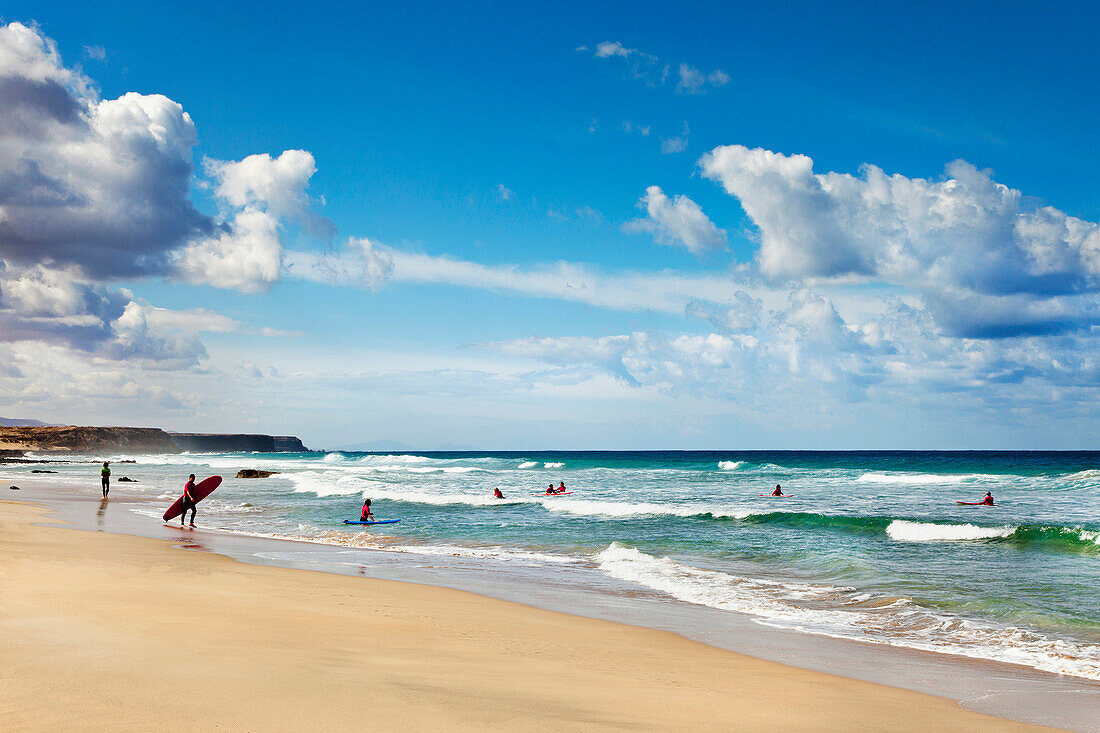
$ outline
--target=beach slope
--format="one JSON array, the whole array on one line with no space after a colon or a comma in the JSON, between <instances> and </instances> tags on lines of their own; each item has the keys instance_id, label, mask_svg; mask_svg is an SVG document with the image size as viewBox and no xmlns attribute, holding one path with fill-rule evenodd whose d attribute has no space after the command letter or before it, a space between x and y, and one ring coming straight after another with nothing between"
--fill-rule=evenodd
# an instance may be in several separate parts
<instances>
[{"instance_id":1,"label":"beach slope","mask_svg":"<svg viewBox=\"0 0 1100 733\"><path fill-rule=\"evenodd\" d=\"M859 730L1018 731L1040 729L964 710L951 700L784 666L717 649L668 633L545 611L449 589L244 564L212 553L186 552L164 541L32 525L48 517L44 509L0 501L0 719L5 730L145 730L170 726L185 730L381 729L386 730Z\"/></svg>"}]
</instances>

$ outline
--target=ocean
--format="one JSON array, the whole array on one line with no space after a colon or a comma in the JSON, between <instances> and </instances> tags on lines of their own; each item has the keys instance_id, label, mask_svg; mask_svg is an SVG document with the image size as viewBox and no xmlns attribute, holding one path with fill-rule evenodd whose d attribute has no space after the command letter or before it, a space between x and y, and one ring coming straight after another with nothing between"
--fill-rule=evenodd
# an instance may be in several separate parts
<instances>
[{"instance_id":1,"label":"ocean","mask_svg":"<svg viewBox=\"0 0 1100 733\"><path fill-rule=\"evenodd\" d=\"M188 473L224 475L226 483L199 506L199 526L228 532L307 541L346 548L462 558L486 568L515 567L534 577L544 572L577 584L611 580L631 593L748 616L758 624L792 631L1003 662L1100 681L1100 452L821 452L794 451L654 452L489 452L214 454L113 457L114 490L150 500L130 509L154 522L179 493ZM51 464L59 482L99 488L95 465ZM342 525L342 519L357 519L364 496L372 498L375 516L402 522L373 528ZM241 467L280 472L267 479L234 479ZM996 506L961 506L956 501L979 501L987 490L995 496ZM563 482L572 495L541 496L547 485ZM790 498L766 497L778 483ZM498 486L506 499L492 498ZM137 483L118 483L125 474Z\"/></svg>"}]
</instances>

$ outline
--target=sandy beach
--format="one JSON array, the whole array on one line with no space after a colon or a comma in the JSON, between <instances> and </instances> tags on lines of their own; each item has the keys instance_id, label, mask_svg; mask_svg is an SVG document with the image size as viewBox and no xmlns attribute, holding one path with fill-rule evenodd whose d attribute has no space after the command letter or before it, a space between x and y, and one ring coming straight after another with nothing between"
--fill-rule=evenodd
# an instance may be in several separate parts
<instances>
[{"instance_id":1,"label":"sandy beach","mask_svg":"<svg viewBox=\"0 0 1100 733\"><path fill-rule=\"evenodd\" d=\"M209 553L186 551L165 541L37 526L47 511L30 505L0 501L0 715L7 730L77 729L144 729L169 723L187 730L274 730L381 726L387 730L736 729L767 730L1020 730L1037 728L964 710L951 700L767 662L700 644L673 634L541 610L460 591L411 584L250 565Z\"/></svg>"}]
</instances>

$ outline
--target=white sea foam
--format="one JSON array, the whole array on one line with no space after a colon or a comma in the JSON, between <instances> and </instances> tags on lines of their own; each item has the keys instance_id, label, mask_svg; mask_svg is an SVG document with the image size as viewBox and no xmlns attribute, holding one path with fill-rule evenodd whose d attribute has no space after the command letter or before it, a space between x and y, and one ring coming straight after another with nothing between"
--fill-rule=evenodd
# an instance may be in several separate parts
<instances>
[{"instance_id":1,"label":"white sea foam","mask_svg":"<svg viewBox=\"0 0 1100 733\"><path fill-rule=\"evenodd\" d=\"M535 468L539 466L539 462L535 461L525 461L520 463L518 467L520 469L531 469Z\"/></svg>"},{"instance_id":2,"label":"white sea foam","mask_svg":"<svg viewBox=\"0 0 1100 733\"><path fill-rule=\"evenodd\" d=\"M757 616L761 624L836 637L1019 664L1051 672L1100 680L1100 646L1055 639L1029 630L974 621L924 608L905 598L876 596L842 587L770 581L692 567L667 558L658 558L615 542L594 557L600 569L612 576L664 593L681 601Z\"/></svg>"},{"instance_id":3,"label":"white sea foam","mask_svg":"<svg viewBox=\"0 0 1100 733\"><path fill-rule=\"evenodd\" d=\"M745 462L743 461L719 461L718 464L719 469L724 470L737 470L743 467Z\"/></svg>"},{"instance_id":4,"label":"white sea foam","mask_svg":"<svg viewBox=\"0 0 1100 733\"><path fill-rule=\"evenodd\" d=\"M994 479L999 478L977 474L916 474L894 473L881 473L867 472L858 477L857 481L863 483L876 483L918 485L941 484L955 484L982 479Z\"/></svg>"},{"instance_id":5,"label":"white sea foam","mask_svg":"<svg viewBox=\"0 0 1100 733\"><path fill-rule=\"evenodd\" d=\"M965 541L1009 537L1017 528L1013 526L985 527L972 524L943 524L919 522L904 520L894 520L887 526L886 531L890 538L898 541L917 542Z\"/></svg>"},{"instance_id":6,"label":"white sea foam","mask_svg":"<svg viewBox=\"0 0 1100 733\"><path fill-rule=\"evenodd\" d=\"M561 468L565 466L565 462L545 462L543 467L550 469L556 469Z\"/></svg>"},{"instance_id":7,"label":"white sea foam","mask_svg":"<svg viewBox=\"0 0 1100 733\"><path fill-rule=\"evenodd\" d=\"M1100 470L1096 469L1088 469L1065 476L1064 478L1069 481L1079 482L1084 481L1093 481L1100 480Z\"/></svg>"},{"instance_id":8,"label":"white sea foam","mask_svg":"<svg viewBox=\"0 0 1100 733\"><path fill-rule=\"evenodd\" d=\"M571 497L549 497L539 500L545 508L551 511L586 516L601 516L621 518L643 516L658 516L663 515L684 517L699 516L710 514L717 517L743 518L760 512L753 510L695 504L666 504L643 502L635 503L579 499Z\"/></svg>"},{"instance_id":9,"label":"white sea foam","mask_svg":"<svg viewBox=\"0 0 1100 733\"><path fill-rule=\"evenodd\" d=\"M384 464L389 465L403 463L413 464L414 463L427 463L437 459L416 455L394 454L388 454L386 455L370 455L364 456L357 461L360 463L369 465L374 464Z\"/></svg>"}]
</instances>

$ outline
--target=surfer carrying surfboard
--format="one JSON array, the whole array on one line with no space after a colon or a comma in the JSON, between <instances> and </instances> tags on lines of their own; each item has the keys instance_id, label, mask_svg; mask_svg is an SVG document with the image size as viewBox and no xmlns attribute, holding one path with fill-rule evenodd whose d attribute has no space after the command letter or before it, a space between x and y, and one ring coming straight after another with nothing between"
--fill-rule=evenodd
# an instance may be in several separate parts
<instances>
[{"instance_id":1,"label":"surfer carrying surfboard","mask_svg":"<svg viewBox=\"0 0 1100 733\"><path fill-rule=\"evenodd\" d=\"M375 518L371 510L371 499L366 498L361 511L360 521L373 521Z\"/></svg>"},{"instance_id":2,"label":"surfer carrying surfboard","mask_svg":"<svg viewBox=\"0 0 1100 733\"><path fill-rule=\"evenodd\" d=\"M191 517L190 526L195 526L196 504L192 492L195 488L195 474L190 474L188 480L185 485L183 495L183 509L181 515L181 527L183 526L187 512L191 510Z\"/></svg>"}]
</instances>

